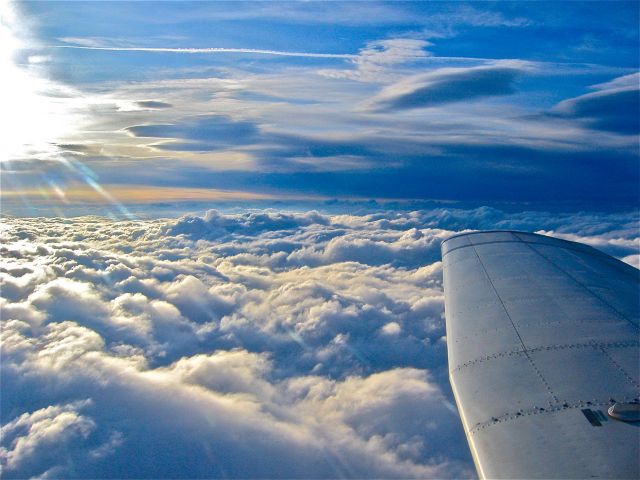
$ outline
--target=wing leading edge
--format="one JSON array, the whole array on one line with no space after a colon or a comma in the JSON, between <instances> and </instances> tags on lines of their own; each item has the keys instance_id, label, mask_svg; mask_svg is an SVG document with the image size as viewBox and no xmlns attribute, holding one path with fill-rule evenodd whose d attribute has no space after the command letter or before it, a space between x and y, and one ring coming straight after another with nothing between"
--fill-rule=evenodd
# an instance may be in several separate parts
<instances>
[{"instance_id":1,"label":"wing leading edge","mask_svg":"<svg viewBox=\"0 0 640 480\"><path fill-rule=\"evenodd\" d=\"M446 322L450 380L479 475L484 478L640 478L640 424L615 420L607 415L608 408L615 403L627 405L640 401L639 321L640 313L640 271L586 245L535 234L506 231L464 233L450 238L442 243Z\"/></svg>"}]
</instances>

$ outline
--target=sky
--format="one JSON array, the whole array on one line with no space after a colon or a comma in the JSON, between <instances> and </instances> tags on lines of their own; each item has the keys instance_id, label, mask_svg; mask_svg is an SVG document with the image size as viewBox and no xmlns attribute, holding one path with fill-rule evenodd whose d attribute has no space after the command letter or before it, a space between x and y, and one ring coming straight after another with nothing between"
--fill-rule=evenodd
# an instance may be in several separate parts
<instances>
[{"instance_id":1,"label":"sky","mask_svg":"<svg viewBox=\"0 0 640 480\"><path fill-rule=\"evenodd\" d=\"M639 6L638 2L0 2L0 188L0 476L4 478L261 478L476 478L476 474L449 383L440 243L456 233L486 229L516 229L585 243L640 268L639 156Z\"/></svg>"},{"instance_id":2,"label":"sky","mask_svg":"<svg viewBox=\"0 0 640 480\"><path fill-rule=\"evenodd\" d=\"M5 119L2 176L4 211L24 215L56 205L63 212L100 203L151 204L155 202L236 201L416 200L491 203L558 204L576 209L584 206L619 209L637 205L640 171L638 162L639 8L637 2L529 2L303 2L20 2L3 4L3 61Z\"/></svg>"}]
</instances>

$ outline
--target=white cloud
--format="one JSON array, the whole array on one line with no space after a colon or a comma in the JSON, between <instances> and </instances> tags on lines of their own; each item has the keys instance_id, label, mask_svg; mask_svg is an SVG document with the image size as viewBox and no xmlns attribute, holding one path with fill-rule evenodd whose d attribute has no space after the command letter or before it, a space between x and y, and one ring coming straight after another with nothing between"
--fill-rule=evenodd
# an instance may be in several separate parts
<instances>
[{"instance_id":1,"label":"white cloud","mask_svg":"<svg viewBox=\"0 0 640 480\"><path fill-rule=\"evenodd\" d=\"M318 74L331 78L341 78L369 82L384 82L398 77L399 73L394 71L394 67L402 65L409 65L433 55L426 49L433 44L423 39L403 38L393 38L370 42L351 60L356 68L350 69L321 69Z\"/></svg>"},{"instance_id":2,"label":"white cloud","mask_svg":"<svg viewBox=\"0 0 640 480\"><path fill-rule=\"evenodd\" d=\"M91 419L79 414L78 410L88 403L80 401L65 405L56 405L40 409L30 413L24 413L13 420L3 425L0 431L3 441L10 448L0 447L0 461L7 472L17 471L43 473L36 470L38 466L59 461L60 456L65 457L67 448L73 448L73 443L79 440L86 439L95 428L95 424Z\"/></svg>"},{"instance_id":3,"label":"white cloud","mask_svg":"<svg viewBox=\"0 0 640 480\"><path fill-rule=\"evenodd\" d=\"M381 331L386 335L398 335L401 331L402 327L396 322L389 322L382 327Z\"/></svg>"},{"instance_id":4,"label":"white cloud","mask_svg":"<svg viewBox=\"0 0 640 480\"><path fill-rule=\"evenodd\" d=\"M79 472L83 477L178 476L188 471L190 477L460 477L474 474L459 420L453 413L447 380L439 242L461 228L513 228L544 231L587 242L627 260L637 257L638 239L633 214L600 215L529 212L506 214L492 208L343 215L260 211L229 214L214 211L177 220L115 221L86 217L71 220L4 218L2 280L15 287L2 291L3 440L0 460L6 477L40 476L62 478Z\"/></svg>"},{"instance_id":5,"label":"white cloud","mask_svg":"<svg viewBox=\"0 0 640 480\"><path fill-rule=\"evenodd\" d=\"M636 90L639 88L640 78L640 73L635 73L615 78L611 81L595 85L591 88L593 89L602 91L609 90L627 89Z\"/></svg>"}]
</instances>

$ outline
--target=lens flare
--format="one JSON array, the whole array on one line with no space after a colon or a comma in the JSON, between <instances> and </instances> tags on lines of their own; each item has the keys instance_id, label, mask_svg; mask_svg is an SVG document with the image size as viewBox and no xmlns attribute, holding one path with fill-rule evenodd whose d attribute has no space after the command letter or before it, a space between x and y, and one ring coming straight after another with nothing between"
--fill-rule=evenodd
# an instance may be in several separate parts
<instances>
[{"instance_id":1,"label":"lens flare","mask_svg":"<svg viewBox=\"0 0 640 480\"><path fill-rule=\"evenodd\" d=\"M40 191L40 197L63 206L70 203L65 192L65 185L84 183L104 199L104 203L114 209L109 215L133 218L132 214L100 185L96 173L84 164L68 155L59 145L65 145L66 139L75 138L80 134L83 117L82 112L92 100L80 92L52 79L47 70L48 56L42 53L44 49L29 36L28 26L20 15L19 6L6 0L0 0L0 70L4 85L0 90L0 103L5 113L0 118L0 167L2 171L2 190L14 197L20 197L27 208L31 209L30 195L25 193L25 183L29 184L27 191ZM65 211L61 207L60 214Z\"/></svg>"}]
</instances>

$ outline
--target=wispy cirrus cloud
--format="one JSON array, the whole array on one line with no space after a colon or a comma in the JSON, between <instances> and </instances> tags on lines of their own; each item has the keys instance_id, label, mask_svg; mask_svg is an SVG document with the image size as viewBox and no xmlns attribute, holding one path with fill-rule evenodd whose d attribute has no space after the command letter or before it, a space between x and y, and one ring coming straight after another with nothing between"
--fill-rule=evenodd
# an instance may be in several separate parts
<instances>
[{"instance_id":1,"label":"wispy cirrus cloud","mask_svg":"<svg viewBox=\"0 0 640 480\"><path fill-rule=\"evenodd\" d=\"M293 57L320 58L351 59L358 57L353 54L347 54L304 52L274 50L246 48L225 48L221 47L201 48L182 48L160 47L135 47L113 46L101 46L97 45L50 45L49 48L63 49L96 50L119 52L175 53L180 54L244 54L263 55Z\"/></svg>"}]
</instances>

